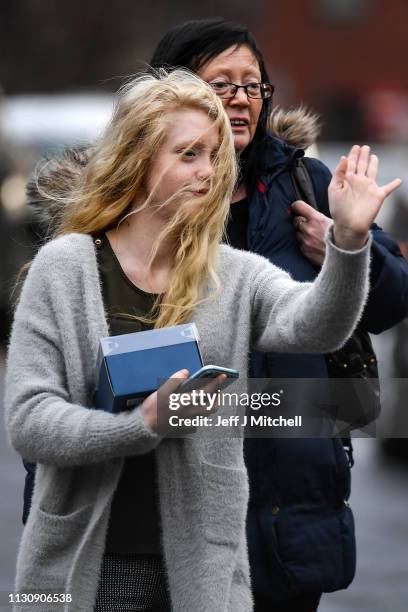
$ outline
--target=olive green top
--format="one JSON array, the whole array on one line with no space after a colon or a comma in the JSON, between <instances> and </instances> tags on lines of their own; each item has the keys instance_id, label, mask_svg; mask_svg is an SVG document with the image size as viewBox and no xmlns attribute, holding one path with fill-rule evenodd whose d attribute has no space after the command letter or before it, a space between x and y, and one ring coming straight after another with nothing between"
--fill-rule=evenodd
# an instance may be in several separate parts
<instances>
[{"instance_id":1,"label":"olive green top","mask_svg":"<svg viewBox=\"0 0 408 612\"><path fill-rule=\"evenodd\" d=\"M156 475L155 451L153 450L145 454L131 456L126 458L122 474L113 499L106 542L106 552L149 554L160 554L159 521ZM152 326L130 318L128 314L142 316L149 312L157 295L145 292L134 285L125 274L106 236L96 236L95 242L102 285L102 293L111 335L116 335L147 330Z\"/></svg>"}]
</instances>

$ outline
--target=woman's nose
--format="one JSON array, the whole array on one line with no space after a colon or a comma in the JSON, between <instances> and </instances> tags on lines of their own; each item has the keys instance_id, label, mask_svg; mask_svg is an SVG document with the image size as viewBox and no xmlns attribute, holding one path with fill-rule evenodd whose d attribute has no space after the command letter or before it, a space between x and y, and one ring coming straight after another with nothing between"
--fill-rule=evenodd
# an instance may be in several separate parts
<instances>
[{"instance_id":1,"label":"woman's nose","mask_svg":"<svg viewBox=\"0 0 408 612\"><path fill-rule=\"evenodd\" d=\"M213 164L211 160L206 161L208 162L202 164L199 169L197 175L199 180L203 181L211 177L214 172L214 168Z\"/></svg>"},{"instance_id":2,"label":"woman's nose","mask_svg":"<svg viewBox=\"0 0 408 612\"><path fill-rule=\"evenodd\" d=\"M243 88L239 88L236 93L234 97L227 100L230 105L248 106L250 102L246 92Z\"/></svg>"}]
</instances>

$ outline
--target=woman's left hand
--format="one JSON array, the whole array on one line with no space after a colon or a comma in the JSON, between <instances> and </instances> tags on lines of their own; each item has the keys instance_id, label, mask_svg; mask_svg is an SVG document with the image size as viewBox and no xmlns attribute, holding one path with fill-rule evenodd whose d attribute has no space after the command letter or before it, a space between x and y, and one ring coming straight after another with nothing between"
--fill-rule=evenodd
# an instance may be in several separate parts
<instances>
[{"instance_id":1,"label":"woman's left hand","mask_svg":"<svg viewBox=\"0 0 408 612\"><path fill-rule=\"evenodd\" d=\"M313 264L319 267L323 264L325 256L326 245L325 238L327 230L333 223L331 219L315 209L304 201L298 200L291 205L291 210L296 215L294 219L294 226L299 246L304 256Z\"/></svg>"},{"instance_id":2,"label":"woman's left hand","mask_svg":"<svg viewBox=\"0 0 408 612\"><path fill-rule=\"evenodd\" d=\"M367 239L369 229L377 215L385 198L400 186L402 180L396 179L381 187L376 182L378 171L378 157L370 154L370 147L366 146L361 147L354 145L347 157L342 157L334 173L328 190L330 211L333 221L333 237L336 245L347 250L356 250L362 247Z\"/></svg>"}]
</instances>

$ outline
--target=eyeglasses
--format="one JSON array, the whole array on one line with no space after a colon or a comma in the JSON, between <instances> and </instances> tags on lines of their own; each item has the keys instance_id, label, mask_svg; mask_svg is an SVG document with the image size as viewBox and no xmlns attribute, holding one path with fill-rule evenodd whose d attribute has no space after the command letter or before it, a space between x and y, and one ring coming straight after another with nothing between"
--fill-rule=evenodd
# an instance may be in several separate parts
<instances>
[{"instance_id":1,"label":"eyeglasses","mask_svg":"<svg viewBox=\"0 0 408 612\"><path fill-rule=\"evenodd\" d=\"M244 85L240 85L227 82L210 82L209 84L217 95L221 98L226 99L230 99L234 98L239 88L243 88L248 98L259 99L266 99L272 97L275 87L269 83L259 83L255 82Z\"/></svg>"}]
</instances>

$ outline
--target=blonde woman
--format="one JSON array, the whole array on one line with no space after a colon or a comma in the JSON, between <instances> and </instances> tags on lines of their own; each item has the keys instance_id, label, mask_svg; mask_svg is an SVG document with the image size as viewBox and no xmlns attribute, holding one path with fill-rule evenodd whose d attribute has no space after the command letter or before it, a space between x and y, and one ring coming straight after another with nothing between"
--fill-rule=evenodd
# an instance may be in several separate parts
<instances>
[{"instance_id":1,"label":"blonde woman","mask_svg":"<svg viewBox=\"0 0 408 612\"><path fill-rule=\"evenodd\" d=\"M383 188L376 186L377 159L364 153L341 159L329 190L333 229L327 240L327 256L321 272L314 283L299 283L261 257L220 244L236 177L236 164L230 125L221 103L210 87L186 71L140 76L121 91L113 120L93 150L91 160L61 214L54 238L42 247L30 267L16 311L9 350L6 386L6 420L11 443L24 458L38 464L31 508L22 538L17 565L16 591L63 594L61 609L70 611L171 610L179 612L245 612L253 609L244 529L248 492L241 440L170 439L157 433L157 397L155 393L134 409L115 415L92 409L92 396L99 338L105 335L194 321L199 329L204 362L236 368L245 376L249 349L320 352L335 350L348 338L361 314L368 288L369 227L387 194L399 186L398 179ZM163 393L171 393L189 373L183 369L165 384ZM186 414L204 413L204 409L186 407ZM35 609L29 603L18 610Z\"/></svg>"}]
</instances>

